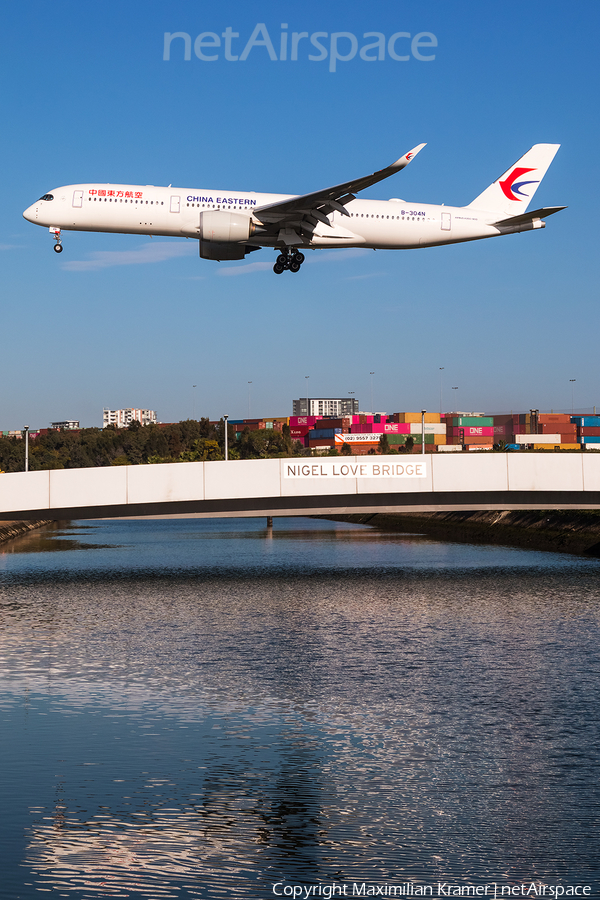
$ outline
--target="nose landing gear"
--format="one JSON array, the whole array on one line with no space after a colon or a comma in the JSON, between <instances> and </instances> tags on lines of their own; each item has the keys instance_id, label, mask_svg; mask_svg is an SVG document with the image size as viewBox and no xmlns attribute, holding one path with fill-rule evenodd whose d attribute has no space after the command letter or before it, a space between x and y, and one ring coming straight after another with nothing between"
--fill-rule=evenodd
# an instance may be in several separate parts
<instances>
[{"instance_id":1,"label":"nose landing gear","mask_svg":"<svg viewBox=\"0 0 600 900\"><path fill-rule=\"evenodd\" d=\"M295 248L291 251L287 249L278 255L275 265L273 267L273 271L277 274L282 274L284 270L288 269L292 272L296 273L300 271L301 266L305 259L305 255Z\"/></svg>"},{"instance_id":2,"label":"nose landing gear","mask_svg":"<svg viewBox=\"0 0 600 900\"><path fill-rule=\"evenodd\" d=\"M61 253L63 249L61 238L61 233L60 228L50 227L49 230L51 234L53 234L55 242L54 247L54 251L57 253Z\"/></svg>"}]
</instances>

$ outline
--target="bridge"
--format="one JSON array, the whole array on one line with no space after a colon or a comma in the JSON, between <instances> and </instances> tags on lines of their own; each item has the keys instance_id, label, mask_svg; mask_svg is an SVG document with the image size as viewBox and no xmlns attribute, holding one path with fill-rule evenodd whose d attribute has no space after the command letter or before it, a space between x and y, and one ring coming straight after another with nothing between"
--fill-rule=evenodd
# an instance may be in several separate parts
<instances>
[{"instance_id":1,"label":"bridge","mask_svg":"<svg viewBox=\"0 0 600 900\"><path fill-rule=\"evenodd\" d=\"M346 457L333 457L204 462L37 471L0 475L0 520L49 519L82 519L194 514L203 517L246 517L442 511L447 510L600 509L600 453L587 452L471 453Z\"/></svg>"}]
</instances>

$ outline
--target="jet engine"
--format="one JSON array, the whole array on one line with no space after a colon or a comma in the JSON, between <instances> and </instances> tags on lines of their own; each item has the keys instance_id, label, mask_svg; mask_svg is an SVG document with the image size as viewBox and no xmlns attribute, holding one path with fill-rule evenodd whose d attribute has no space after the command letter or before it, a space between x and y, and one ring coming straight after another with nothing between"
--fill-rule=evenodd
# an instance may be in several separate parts
<instances>
[{"instance_id":1,"label":"jet engine","mask_svg":"<svg viewBox=\"0 0 600 900\"><path fill-rule=\"evenodd\" d=\"M200 213L200 256L205 259L224 260L243 259L248 250L245 243L256 230L249 216L225 211L209 211Z\"/></svg>"}]
</instances>

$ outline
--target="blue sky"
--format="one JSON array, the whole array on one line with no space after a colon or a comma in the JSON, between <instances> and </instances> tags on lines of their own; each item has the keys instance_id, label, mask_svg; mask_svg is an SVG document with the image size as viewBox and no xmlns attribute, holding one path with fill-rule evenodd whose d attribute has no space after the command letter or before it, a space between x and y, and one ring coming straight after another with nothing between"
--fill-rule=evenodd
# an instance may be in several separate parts
<instances>
[{"instance_id":1,"label":"blue sky","mask_svg":"<svg viewBox=\"0 0 600 900\"><path fill-rule=\"evenodd\" d=\"M441 366L444 408L487 411L570 408L573 386L575 408L599 407L597 202L599 4L446 2L306 3L283 9L280 3L118 2L25 2L3 6L1 131L3 216L0 225L2 312L0 367L0 428L45 427L52 419L77 418L85 425L101 425L102 407L140 406L156 409L162 422L200 415L242 417L252 415L290 415L292 399L306 393L307 378L311 396L357 396L362 409L369 409L371 376L376 410L439 409ZM167 184L210 189L305 192L373 172L424 140L428 145L408 169L366 191L363 196L465 205L537 141L562 145L533 202L538 206L567 205L542 231L423 251L326 251L311 253L300 274L273 275L274 251L263 250L240 262L220 264L199 259L195 241L65 232L63 254L54 254L48 231L22 220L22 211L43 193L59 185L86 181ZM182 59L182 40L163 61L164 32L239 34L231 49L239 56L255 26L263 21L277 50L282 32L349 32L363 45L365 33L429 32L437 38L434 61L350 60L331 70L330 59L309 61L301 43L297 61L271 61L265 47L255 47L245 61L226 61L222 47L215 62Z\"/></svg>"}]
</instances>

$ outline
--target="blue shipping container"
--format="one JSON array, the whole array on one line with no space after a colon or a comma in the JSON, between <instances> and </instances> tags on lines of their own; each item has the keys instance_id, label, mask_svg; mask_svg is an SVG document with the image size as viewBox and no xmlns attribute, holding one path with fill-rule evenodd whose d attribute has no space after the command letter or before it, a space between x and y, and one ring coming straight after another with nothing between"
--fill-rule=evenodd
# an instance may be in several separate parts
<instances>
[{"instance_id":1,"label":"blue shipping container","mask_svg":"<svg viewBox=\"0 0 600 900\"><path fill-rule=\"evenodd\" d=\"M582 436L579 438L579 442L587 444L600 444L600 436Z\"/></svg>"},{"instance_id":2,"label":"blue shipping container","mask_svg":"<svg viewBox=\"0 0 600 900\"><path fill-rule=\"evenodd\" d=\"M309 431L308 435L309 439L324 439L333 438L335 434L342 434L342 428L331 428L329 429L316 429Z\"/></svg>"},{"instance_id":3,"label":"blue shipping container","mask_svg":"<svg viewBox=\"0 0 600 900\"><path fill-rule=\"evenodd\" d=\"M600 427L600 416L571 416L571 423L577 424L580 427Z\"/></svg>"}]
</instances>

